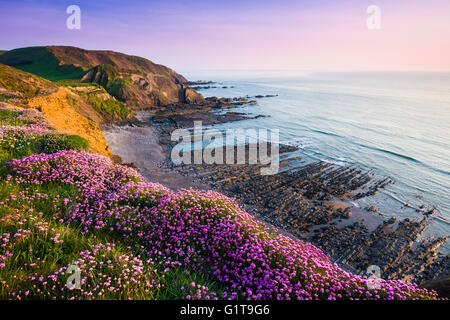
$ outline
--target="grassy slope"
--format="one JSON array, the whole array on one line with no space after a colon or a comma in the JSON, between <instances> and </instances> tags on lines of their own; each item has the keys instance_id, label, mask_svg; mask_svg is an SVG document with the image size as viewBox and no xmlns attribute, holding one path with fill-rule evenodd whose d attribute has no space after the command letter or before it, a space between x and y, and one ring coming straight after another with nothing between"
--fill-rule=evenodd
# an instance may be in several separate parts
<instances>
[{"instance_id":1,"label":"grassy slope","mask_svg":"<svg viewBox=\"0 0 450 320\"><path fill-rule=\"evenodd\" d=\"M39 94L49 94L57 91L57 85L45 79L39 77L33 74L22 71L0 63L0 86L10 92L18 92L26 98L34 97ZM6 99L5 92L0 92L2 99Z\"/></svg>"},{"instance_id":2,"label":"grassy slope","mask_svg":"<svg viewBox=\"0 0 450 320\"><path fill-rule=\"evenodd\" d=\"M56 57L48 50L44 47L29 47L27 48L10 50L0 56L0 63L6 64L22 70L50 80L55 81L66 79L79 79L87 72L80 67L77 67L73 65L61 65Z\"/></svg>"},{"instance_id":3,"label":"grassy slope","mask_svg":"<svg viewBox=\"0 0 450 320\"><path fill-rule=\"evenodd\" d=\"M255 221L231 200L219 194L208 192L184 191L173 193L161 186L145 182L135 171L127 167L113 164L106 158L92 154L64 150L82 150L88 146L81 138L55 133L38 111L21 109L5 103L1 107L2 129L0 133L0 214L0 298L5 299L70 299L126 299L209 299L229 297L238 298L310 298L325 299L332 293L338 298L434 298L430 294L413 286L393 281L385 282L381 290L367 288L363 279L346 273L335 266L315 247L274 234ZM73 263L81 269L82 290L69 290L67 269ZM5 163L13 158L20 158L35 153L42 154Z\"/></svg>"},{"instance_id":4,"label":"grassy slope","mask_svg":"<svg viewBox=\"0 0 450 320\"><path fill-rule=\"evenodd\" d=\"M253 220L232 201L219 194L188 191L173 193L161 186L146 183L134 170L114 164L105 158L87 153L67 152L63 150L84 150L88 148L87 142L79 136L60 134L49 125L40 112L18 108L25 98L44 93L51 96L59 85L1 65L0 69L5 76L0 77L0 186L0 298L34 298L133 299L228 298L314 298L327 299L332 292L339 298L433 298L434 296L413 286L391 281L380 291L369 289L360 277L348 274L331 264L322 252L310 245L300 243L272 233ZM67 290L68 265L75 263L82 268L82 290Z\"/></svg>"},{"instance_id":5,"label":"grassy slope","mask_svg":"<svg viewBox=\"0 0 450 320\"><path fill-rule=\"evenodd\" d=\"M111 51L91 50L86 50L74 47L62 46L49 46L45 47L28 47L11 50L0 55L0 63L14 67L52 81L87 81L97 82L106 89L109 94L131 106L150 105L157 103L166 103L178 101L179 97L180 83L185 82L186 78L167 67L156 64L144 58ZM134 78L142 76L148 80L151 94L132 81L132 74ZM162 92L168 94L169 100Z\"/></svg>"},{"instance_id":6,"label":"grassy slope","mask_svg":"<svg viewBox=\"0 0 450 320\"><path fill-rule=\"evenodd\" d=\"M15 105L34 108L45 113L49 121L60 131L74 133L82 136L90 141L92 147L95 151L105 155L110 155L103 134L99 128L100 124L107 121L124 119L131 116L132 112L121 102L113 98L100 86L95 84L63 81L53 82L0 63L0 87L4 88L7 92L0 92L0 101L9 102Z\"/></svg>"},{"instance_id":7,"label":"grassy slope","mask_svg":"<svg viewBox=\"0 0 450 320\"><path fill-rule=\"evenodd\" d=\"M1 129L0 134L0 281L0 299L53 298L128 299L170 299L181 298L180 286L188 287L194 281L198 283L207 283L203 276L194 274L188 275L178 270L174 270L169 274L159 267L148 261L144 264L129 247L130 243L118 241L115 237L101 231L84 234L78 225L69 225L61 218L65 216L71 204L77 201L80 194L75 186L64 183L51 183L40 185L33 185L17 183L8 183L8 175L15 173L5 164L12 159L39 153L53 153L62 150L80 150L88 148L87 141L78 136L55 133L39 112L18 108L3 104L0 110ZM81 258L94 260L90 265L90 273L82 272L83 286L92 286L86 293L95 293L91 297L79 291L70 291L65 287L68 276L65 272L68 265ZM29 133L29 129L38 127L48 132ZM94 287L101 280L110 284ZM55 279L53 288L47 285L50 279ZM126 284L129 278L136 279L136 283ZM17 128L17 131L6 133L8 128ZM103 290L115 286L115 291Z\"/></svg>"},{"instance_id":8,"label":"grassy slope","mask_svg":"<svg viewBox=\"0 0 450 320\"><path fill-rule=\"evenodd\" d=\"M74 92L83 97L91 104L93 108L103 116L116 120L129 118L133 113L123 102L116 99L110 96L104 88L98 85L88 83L88 86L83 82L83 86L79 86L75 84L71 83L64 83L63 85L67 86L72 87ZM80 90L80 87L88 87L90 86L91 90Z\"/></svg>"}]
</instances>

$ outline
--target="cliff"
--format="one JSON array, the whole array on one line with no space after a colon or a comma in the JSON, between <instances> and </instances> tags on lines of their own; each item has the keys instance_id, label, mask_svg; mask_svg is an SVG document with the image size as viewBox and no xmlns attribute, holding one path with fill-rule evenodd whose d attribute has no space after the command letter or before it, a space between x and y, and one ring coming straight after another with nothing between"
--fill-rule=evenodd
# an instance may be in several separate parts
<instances>
[{"instance_id":1,"label":"cliff","mask_svg":"<svg viewBox=\"0 0 450 320\"><path fill-rule=\"evenodd\" d=\"M6 102L0 108L0 117L8 124L0 129L0 239L0 277L2 284L0 299L43 299L48 300L109 299L173 299L196 300L227 299L276 300L287 299L309 300L366 299L373 300L438 299L436 294L415 285L394 280L370 279L344 271L334 263L319 249L312 245L280 234L245 211L232 199L213 191L182 190L174 192L159 184L148 182L135 170L127 166L115 164L106 157L85 151L87 144L80 137L58 133L42 117L42 113ZM65 94L60 87L55 98L65 99ZM79 282L67 275L75 270L78 274ZM2 87L2 98L7 93L15 94Z\"/></svg>"},{"instance_id":2,"label":"cliff","mask_svg":"<svg viewBox=\"0 0 450 320\"><path fill-rule=\"evenodd\" d=\"M123 102L132 109L139 109L176 103L203 103L203 97L193 89L188 89L183 84L187 82L185 78L168 67L157 64L147 59L112 51L92 50L86 50L74 47L64 46L48 46L44 47L30 47L11 50L0 55L0 62L31 73L52 81L68 80L73 81L98 84L119 101Z\"/></svg>"},{"instance_id":3,"label":"cliff","mask_svg":"<svg viewBox=\"0 0 450 320\"><path fill-rule=\"evenodd\" d=\"M50 124L59 132L79 135L88 141L92 150L103 155L110 156L110 151L99 125L104 122L106 118L112 118L114 115L109 115L103 116L96 105L90 101L96 98L104 104L109 101L114 99L110 96L104 90L100 94L92 91L91 87L83 92L80 87L61 86L40 77L0 64L0 86L3 90L0 93L0 101L4 104L13 104L25 108L33 108L43 113Z\"/></svg>"},{"instance_id":4,"label":"cliff","mask_svg":"<svg viewBox=\"0 0 450 320\"><path fill-rule=\"evenodd\" d=\"M244 211L234 200L214 191L181 190L174 192L159 184L149 182L129 166L115 164L104 156L85 151L90 147L95 152L110 155L98 124L111 118L127 116L129 110L97 84L58 83L0 64L0 204L0 277L2 281L1 299L241 299L264 300L287 299L388 299L438 299L437 295L416 285L393 280L371 279L344 271L313 245L282 235ZM81 278L78 290L69 286L67 274L75 264ZM193 89L180 86L182 93L196 99ZM72 133L85 137L88 142Z\"/></svg>"}]
</instances>

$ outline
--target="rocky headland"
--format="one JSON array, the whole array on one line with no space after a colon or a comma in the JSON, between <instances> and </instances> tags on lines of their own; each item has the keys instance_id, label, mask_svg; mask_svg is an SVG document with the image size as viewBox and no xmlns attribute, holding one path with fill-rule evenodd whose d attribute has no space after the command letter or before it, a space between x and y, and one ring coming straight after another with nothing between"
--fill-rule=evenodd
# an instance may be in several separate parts
<instances>
[{"instance_id":1,"label":"rocky headland","mask_svg":"<svg viewBox=\"0 0 450 320\"><path fill-rule=\"evenodd\" d=\"M309 242L321 248L330 258L348 271L364 274L370 265L379 265L384 279L400 279L426 285L431 281L447 277L449 269L449 256L444 256L436 250L450 237L433 239L421 237L430 223L430 216L426 210L421 221L386 219L376 212L376 208L357 208L352 201L373 195L393 181L389 178L379 178L372 172L355 167L339 166L323 162L305 162L294 146L280 145L280 173L273 175L264 176L260 174L261 165L209 165L205 164L174 166L170 160L170 152L175 142L171 141L170 134L177 128L191 128L194 121L200 120L206 125L254 118L240 111L227 111L265 96L238 98L206 98L204 104L187 107L181 104L169 105L163 109L140 113L138 120L108 128L105 134L113 152L122 157L124 162L133 163L148 179L162 183L174 189L192 188L218 191L234 198L259 220L294 238ZM139 141L139 130L148 130L140 138L151 139L157 146L158 161L148 162L144 158L150 156L151 151L134 154L129 149L144 150L135 146L133 141ZM129 135L132 130L128 146L110 143L125 132Z\"/></svg>"},{"instance_id":2,"label":"rocky headland","mask_svg":"<svg viewBox=\"0 0 450 320\"><path fill-rule=\"evenodd\" d=\"M449 277L449 257L438 254L438 249L448 238L431 239L422 236L434 211L425 209L421 220L406 220L385 219L372 208L360 209L353 204L354 200L373 195L393 181L389 178L379 178L371 172L356 167L338 166L323 162L306 162L296 147L280 145L280 173L264 177L260 173L261 165L174 165L170 160L170 153L174 143L170 136L174 129L193 127L193 121L202 121L203 126L263 117L267 115L250 115L238 109L242 106L257 104L259 99L269 98L273 95L264 95L227 98L205 97L196 90L220 85L209 81L190 82L171 69L154 63L146 59L110 51L93 51L70 47L49 47L24 48L9 51L0 55L0 86L7 89L3 103L36 109L44 114L50 124L60 132L79 135L89 142L90 150L108 156L116 162L135 168L150 181L160 183L174 190L189 188L218 191L233 198L258 220L277 228L280 233L316 245L333 261L343 268L354 273L364 273L369 265L379 265L384 279L398 279L415 282L425 287L448 291L448 281L440 281Z\"/></svg>"}]
</instances>

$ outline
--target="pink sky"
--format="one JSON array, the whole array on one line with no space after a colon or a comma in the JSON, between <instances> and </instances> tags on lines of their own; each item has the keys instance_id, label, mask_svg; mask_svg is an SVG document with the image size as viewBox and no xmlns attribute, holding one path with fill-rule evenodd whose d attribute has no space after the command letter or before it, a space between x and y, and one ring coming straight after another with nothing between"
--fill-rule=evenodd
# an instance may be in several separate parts
<instances>
[{"instance_id":1,"label":"pink sky","mask_svg":"<svg viewBox=\"0 0 450 320\"><path fill-rule=\"evenodd\" d=\"M88 49L109 49L142 56L180 70L211 69L285 69L342 71L349 70L426 70L438 71L450 70L450 1L446 0L351 0L333 1L329 0L303 1L238 1L218 2L202 0L194 1L78 1L82 11L82 30L71 30L65 29L66 9L70 1L10 1L0 0L0 49L10 49L24 46L53 44L78 46ZM367 8L371 3L381 7L381 30L368 30L366 26Z\"/></svg>"}]
</instances>

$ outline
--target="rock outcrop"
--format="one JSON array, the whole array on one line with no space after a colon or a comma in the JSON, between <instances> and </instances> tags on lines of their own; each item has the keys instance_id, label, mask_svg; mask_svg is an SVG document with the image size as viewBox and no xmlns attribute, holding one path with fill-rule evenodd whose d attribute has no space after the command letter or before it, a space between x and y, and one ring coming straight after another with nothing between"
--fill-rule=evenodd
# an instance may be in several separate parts
<instances>
[{"instance_id":1,"label":"rock outcrop","mask_svg":"<svg viewBox=\"0 0 450 320\"><path fill-rule=\"evenodd\" d=\"M183 84L188 82L184 77L168 67L154 63L147 59L112 51L94 50L86 50L74 47L64 46L48 46L46 47L32 47L16 49L6 52L0 56L0 62L31 73L52 81L67 80L96 83L102 86L109 94L133 109L141 109L156 106L162 106L174 103L202 103L203 97L193 89Z\"/></svg>"},{"instance_id":2,"label":"rock outcrop","mask_svg":"<svg viewBox=\"0 0 450 320\"><path fill-rule=\"evenodd\" d=\"M204 97L193 89L189 87L183 85L182 96L181 98L183 103L191 104L195 104L197 105L206 103Z\"/></svg>"},{"instance_id":3,"label":"rock outcrop","mask_svg":"<svg viewBox=\"0 0 450 320\"><path fill-rule=\"evenodd\" d=\"M5 65L0 64L0 87L15 93L10 102L14 102L17 105L26 108L33 108L42 112L53 127L63 133L76 134L86 139L89 143L92 150L106 156L111 156L111 153L99 125L104 121L104 117L96 110L94 105L82 94L75 88L59 86L52 82ZM111 98L108 94L103 91L102 95L109 96L101 98Z\"/></svg>"}]
</instances>

